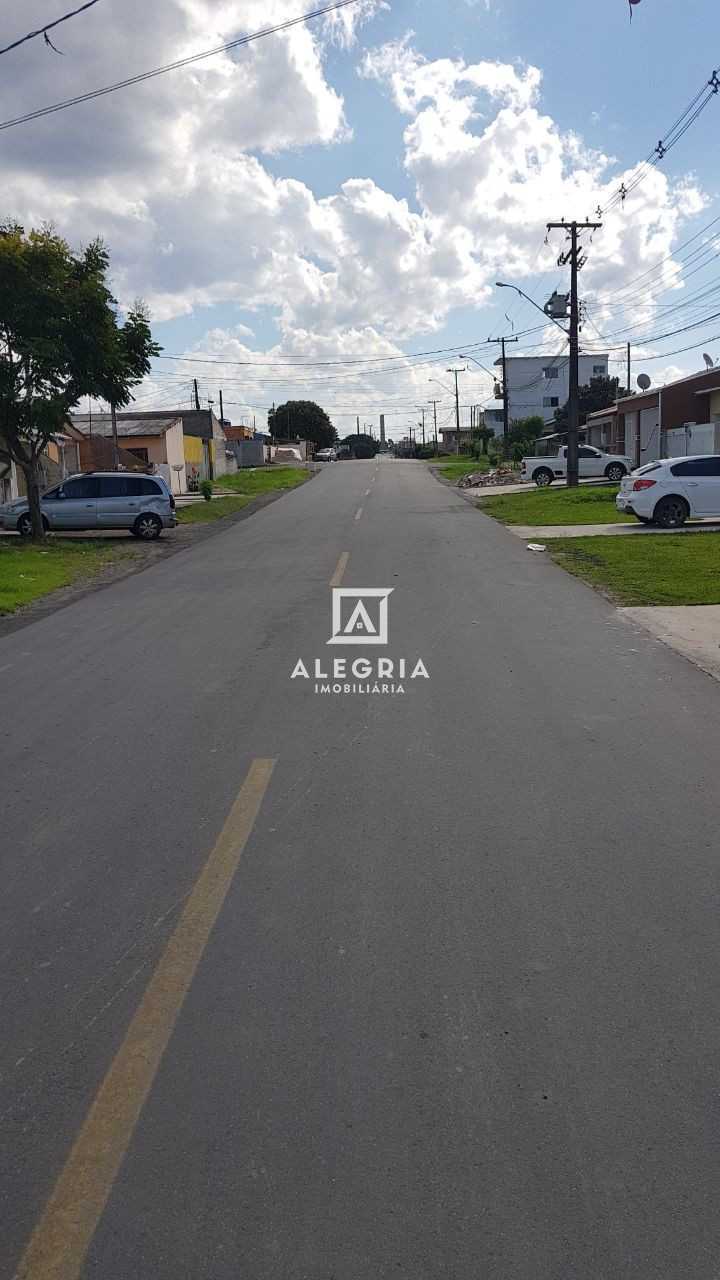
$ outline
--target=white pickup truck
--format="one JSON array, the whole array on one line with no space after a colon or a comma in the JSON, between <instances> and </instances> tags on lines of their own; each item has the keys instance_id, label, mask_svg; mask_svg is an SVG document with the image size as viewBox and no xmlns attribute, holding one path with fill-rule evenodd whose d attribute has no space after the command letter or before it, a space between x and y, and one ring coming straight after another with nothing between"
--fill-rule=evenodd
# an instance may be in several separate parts
<instances>
[{"instance_id":1,"label":"white pickup truck","mask_svg":"<svg viewBox=\"0 0 720 1280\"><path fill-rule=\"evenodd\" d=\"M613 482L618 482L634 468L634 462L630 457L607 454L592 446L580 445L578 449L579 478L604 477ZM539 486L547 486L557 479L567 479L567 447L563 446L556 455L548 457L527 457L522 459L521 470L523 481L533 481Z\"/></svg>"}]
</instances>

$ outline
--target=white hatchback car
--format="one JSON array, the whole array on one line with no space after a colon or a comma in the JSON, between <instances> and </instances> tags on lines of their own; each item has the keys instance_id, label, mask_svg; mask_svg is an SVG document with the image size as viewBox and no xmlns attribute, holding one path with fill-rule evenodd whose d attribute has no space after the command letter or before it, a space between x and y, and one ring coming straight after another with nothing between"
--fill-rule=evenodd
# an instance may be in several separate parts
<instances>
[{"instance_id":1,"label":"white hatchback car","mask_svg":"<svg viewBox=\"0 0 720 1280\"><path fill-rule=\"evenodd\" d=\"M690 457L663 459L649 463L623 478L616 500L616 507L619 512L635 516L642 523L653 523L665 528L681 527L688 518L720 517L720 455L699 455Z\"/></svg>"}]
</instances>

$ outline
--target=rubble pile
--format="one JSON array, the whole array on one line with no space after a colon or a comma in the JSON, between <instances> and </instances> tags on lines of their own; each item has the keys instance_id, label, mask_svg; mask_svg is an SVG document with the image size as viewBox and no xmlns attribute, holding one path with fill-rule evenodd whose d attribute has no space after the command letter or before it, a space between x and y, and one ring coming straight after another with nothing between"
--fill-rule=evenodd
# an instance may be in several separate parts
<instances>
[{"instance_id":1,"label":"rubble pile","mask_svg":"<svg viewBox=\"0 0 720 1280\"><path fill-rule=\"evenodd\" d=\"M475 472L462 477L458 482L458 488L468 488L507 485L517 483L522 483L522 473L511 468L501 467L485 472Z\"/></svg>"}]
</instances>

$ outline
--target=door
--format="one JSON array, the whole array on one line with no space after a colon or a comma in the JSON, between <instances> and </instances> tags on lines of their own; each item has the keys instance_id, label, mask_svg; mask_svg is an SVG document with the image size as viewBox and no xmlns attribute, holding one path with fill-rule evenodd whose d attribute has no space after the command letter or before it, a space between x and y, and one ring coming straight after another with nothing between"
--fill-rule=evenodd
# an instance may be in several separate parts
<instances>
[{"instance_id":1,"label":"door","mask_svg":"<svg viewBox=\"0 0 720 1280\"><path fill-rule=\"evenodd\" d=\"M107 529L127 529L131 528L139 512L139 500L137 494L132 493L135 477L118 474L116 475L98 477L99 491L97 505L97 527Z\"/></svg>"},{"instance_id":2,"label":"door","mask_svg":"<svg viewBox=\"0 0 720 1280\"><path fill-rule=\"evenodd\" d=\"M584 478L603 476L605 463L604 456L596 449L590 446L580 446L578 450L579 470L579 477Z\"/></svg>"},{"instance_id":3,"label":"door","mask_svg":"<svg viewBox=\"0 0 720 1280\"><path fill-rule=\"evenodd\" d=\"M671 469L673 475L681 482L694 513L700 516L713 516L720 517L720 456L692 459L674 464Z\"/></svg>"},{"instance_id":4,"label":"door","mask_svg":"<svg viewBox=\"0 0 720 1280\"><path fill-rule=\"evenodd\" d=\"M56 499L53 503L53 527L59 529L93 529L97 527L97 495L99 483L98 479L92 476L82 476L71 479L58 487Z\"/></svg>"},{"instance_id":5,"label":"door","mask_svg":"<svg viewBox=\"0 0 720 1280\"><path fill-rule=\"evenodd\" d=\"M62 507L62 503L58 501L58 494L62 486L58 485L41 494L40 501L42 514L47 518L50 528L55 527L55 519L58 509Z\"/></svg>"}]
</instances>

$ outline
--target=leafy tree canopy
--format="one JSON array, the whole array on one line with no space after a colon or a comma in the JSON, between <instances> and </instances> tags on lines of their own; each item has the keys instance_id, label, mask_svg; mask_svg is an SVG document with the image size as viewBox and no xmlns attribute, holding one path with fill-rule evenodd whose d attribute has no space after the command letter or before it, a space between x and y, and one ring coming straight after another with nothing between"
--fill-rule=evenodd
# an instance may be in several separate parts
<instances>
[{"instance_id":1,"label":"leafy tree canopy","mask_svg":"<svg viewBox=\"0 0 720 1280\"><path fill-rule=\"evenodd\" d=\"M268 428L274 439L287 439L300 438L314 443L317 448L331 448L337 443L337 432L326 412L317 403L307 400L292 400L276 407L268 413Z\"/></svg>"},{"instance_id":2,"label":"leafy tree canopy","mask_svg":"<svg viewBox=\"0 0 720 1280\"><path fill-rule=\"evenodd\" d=\"M70 411L85 395L104 399L121 408L131 400L130 389L150 370L150 359L162 350L151 339L147 314L141 302L135 304L123 324L118 324L117 305L107 285L109 254L100 238L92 242L82 253L75 253L51 226L26 233L23 227L8 221L0 226L0 458L13 461L24 471L35 536L43 536L39 502L38 459L53 436L63 430Z\"/></svg>"},{"instance_id":3,"label":"leafy tree canopy","mask_svg":"<svg viewBox=\"0 0 720 1280\"><path fill-rule=\"evenodd\" d=\"M341 445L346 448L357 458L371 458L378 452L380 445L378 440L364 433L352 433L346 437L341 441Z\"/></svg>"},{"instance_id":4,"label":"leafy tree canopy","mask_svg":"<svg viewBox=\"0 0 720 1280\"><path fill-rule=\"evenodd\" d=\"M526 418L512 420L509 425L508 437L510 458L518 463L525 456L532 454L535 442L545 429L545 423L541 415L531 415Z\"/></svg>"},{"instance_id":5,"label":"leafy tree canopy","mask_svg":"<svg viewBox=\"0 0 720 1280\"><path fill-rule=\"evenodd\" d=\"M597 411L610 407L614 404L615 399L629 394L625 388L620 387L618 379L605 376L592 377L589 383L579 388L579 426L584 426L588 414ZM555 410L554 418L557 430L566 433L568 424L568 406L567 401L565 405Z\"/></svg>"}]
</instances>

